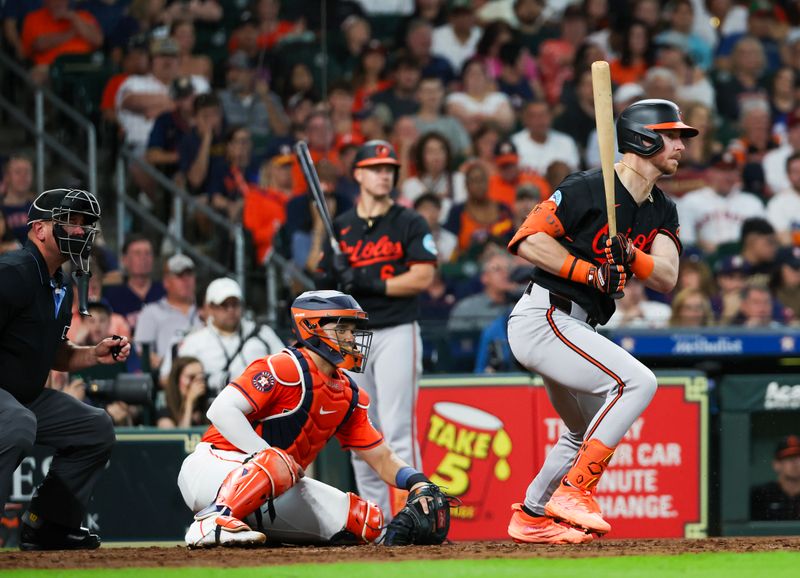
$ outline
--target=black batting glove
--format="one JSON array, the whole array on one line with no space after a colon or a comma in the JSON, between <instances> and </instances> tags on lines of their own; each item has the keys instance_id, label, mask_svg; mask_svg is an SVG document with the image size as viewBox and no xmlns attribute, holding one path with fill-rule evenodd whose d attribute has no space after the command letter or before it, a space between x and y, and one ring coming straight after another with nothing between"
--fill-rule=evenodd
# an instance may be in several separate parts
<instances>
[{"instance_id":1,"label":"black batting glove","mask_svg":"<svg viewBox=\"0 0 800 578\"><path fill-rule=\"evenodd\" d=\"M631 240L625 234L619 233L613 237L606 239L604 252L608 262L614 265L621 265L624 267L628 267L632 264L636 257L636 248Z\"/></svg>"},{"instance_id":2,"label":"black batting glove","mask_svg":"<svg viewBox=\"0 0 800 578\"><path fill-rule=\"evenodd\" d=\"M386 294L386 282L377 277L368 275L368 272L363 268L348 268L339 278L341 289L344 293L355 295L377 295L381 296Z\"/></svg>"},{"instance_id":3,"label":"black batting glove","mask_svg":"<svg viewBox=\"0 0 800 578\"><path fill-rule=\"evenodd\" d=\"M622 265L616 265L606 262L599 266L590 268L587 284L600 292L610 296L616 299L622 297L627 277L625 269Z\"/></svg>"}]
</instances>

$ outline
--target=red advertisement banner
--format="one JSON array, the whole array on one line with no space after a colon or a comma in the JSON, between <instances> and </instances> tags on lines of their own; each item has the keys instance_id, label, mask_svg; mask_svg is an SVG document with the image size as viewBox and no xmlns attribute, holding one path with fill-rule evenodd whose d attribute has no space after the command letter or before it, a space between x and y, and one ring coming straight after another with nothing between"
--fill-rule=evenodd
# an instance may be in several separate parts
<instances>
[{"instance_id":1,"label":"red advertisement banner","mask_svg":"<svg viewBox=\"0 0 800 578\"><path fill-rule=\"evenodd\" d=\"M461 500L461 506L454 510L450 538L454 540L490 540L505 539L511 503L523 501L526 488L564 427L548 400L540 381L521 376L432 378L424 380L418 403L418 423L424 470L433 481ZM658 392L646 411L635 423L618 447L610 466L600 482L597 498L615 538L698 537L705 535L707 501L704 483L707 464L706 382L704 378L685 376L660 376Z\"/></svg>"}]
</instances>

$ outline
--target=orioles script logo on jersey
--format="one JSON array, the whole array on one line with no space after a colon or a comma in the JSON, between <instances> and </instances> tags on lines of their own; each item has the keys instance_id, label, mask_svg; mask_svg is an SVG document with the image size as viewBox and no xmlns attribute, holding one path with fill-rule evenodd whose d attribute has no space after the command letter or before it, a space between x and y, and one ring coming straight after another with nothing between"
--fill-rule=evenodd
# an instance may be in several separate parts
<instances>
[{"instance_id":1,"label":"orioles script logo on jersey","mask_svg":"<svg viewBox=\"0 0 800 578\"><path fill-rule=\"evenodd\" d=\"M595 235L593 240L592 247L594 253L599 256L596 258L601 262L605 262L605 252L604 241L608 234L608 225L604 225ZM639 234L634 237L630 237L635 247L645 252L648 252L654 240L658 233L658 229L652 229L647 235ZM630 235L632 229L629 228L626 234Z\"/></svg>"},{"instance_id":2,"label":"orioles script logo on jersey","mask_svg":"<svg viewBox=\"0 0 800 578\"><path fill-rule=\"evenodd\" d=\"M384 235L376 241L367 241L359 240L353 245L349 245L346 241L342 240L340 244L342 251L349 255L349 259L353 266L364 266L382 262L400 260L404 254L402 245L400 241L393 241L389 239L388 235Z\"/></svg>"},{"instance_id":3,"label":"orioles script logo on jersey","mask_svg":"<svg viewBox=\"0 0 800 578\"><path fill-rule=\"evenodd\" d=\"M252 384L258 391L263 392L268 392L274 387L275 383L275 378L270 371L262 371L254 376L252 379Z\"/></svg>"}]
</instances>

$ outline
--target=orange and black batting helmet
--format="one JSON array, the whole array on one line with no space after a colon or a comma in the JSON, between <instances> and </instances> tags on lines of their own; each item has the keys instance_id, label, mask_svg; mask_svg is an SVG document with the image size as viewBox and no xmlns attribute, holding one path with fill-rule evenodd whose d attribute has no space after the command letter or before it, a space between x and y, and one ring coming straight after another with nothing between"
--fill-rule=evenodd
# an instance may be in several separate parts
<instances>
[{"instance_id":1,"label":"orange and black batting helmet","mask_svg":"<svg viewBox=\"0 0 800 578\"><path fill-rule=\"evenodd\" d=\"M301 345L316 353L335 366L355 372L363 372L371 344L372 332L366 330L368 315L353 297L342 292L331 290L306 291L295 299L290 309L292 330ZM322 327L335 322L337 326L348 322L355 323L352 342L338 338L338 331L334 330L336 336L332 336Z\"/></svg>"},{"instance_id":2,"label":"orange and black batting helmet","mask_svg":"<svg viewBox=\"0 0 800 578\"><path fill-rule=\"evenodd\" d=\"M382 140L372 140L363 144L357 151L354 161L353 168L360 168L381 165L391 165L398 168L400 165L395 149L389 142Z\"/></svg>"},{"instance_id":3,"label":"orange and black batting helmet","mask_svg":"<svg viewBox=\"0 0 800 578\"><path fill-rule=\"evenodd\" d=\"M624 153L629 152L646 157L652 156L659 152L664 146L663 137L656 131L663 130L680 130L682 138L691 138L698 135L699 131L683 122L680 111L677 105L669 100L659 99L644 99L636 102L627 107L620 115L616 124L616 129L619 152Z\"/></svg>"}]
</instances>

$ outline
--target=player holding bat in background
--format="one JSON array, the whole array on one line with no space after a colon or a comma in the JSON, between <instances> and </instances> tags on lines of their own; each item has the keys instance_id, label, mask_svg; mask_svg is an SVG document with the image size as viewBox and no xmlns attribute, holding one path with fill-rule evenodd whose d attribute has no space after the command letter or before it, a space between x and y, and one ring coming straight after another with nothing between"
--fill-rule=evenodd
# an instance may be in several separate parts
<instances>
[{"instance_id":1,"label":"player holding bat in background","mask_svg":"<svg viewBox=\"0 0 800 578\"><path fill-rule=\"evenodd\" d=\"M528 488L523 502L513 504L508 533L517 542L562 544L587 542L611 529L592 495L620 440L649 404L658 386L653 372L620 347L596 332L594 326L605 324L615 310L614 298L623 292L626 279L633 274L652 289L667 293L676 285L681 247L676 205L655 185L659 178L676 173L685 139L696 136L699 131L683 123L677 106L670 101L653 99L636 102L621 113L616 125L619 150L625 155L613 168L613 201L619 233L608 238L609 225L602 171L598 169L568 175L551 197L535 207L510 242L509 250L536 265L530 285L513 310L508 323L508 340L515 358L530 371L541 375L553 406L567 426Z\"/></svg>"}]
</instances>

